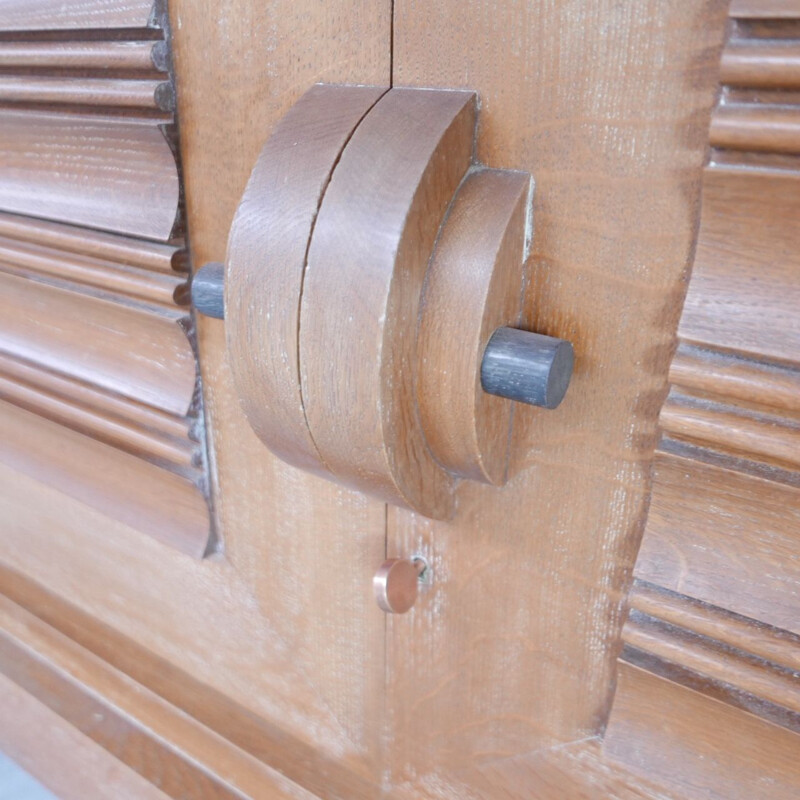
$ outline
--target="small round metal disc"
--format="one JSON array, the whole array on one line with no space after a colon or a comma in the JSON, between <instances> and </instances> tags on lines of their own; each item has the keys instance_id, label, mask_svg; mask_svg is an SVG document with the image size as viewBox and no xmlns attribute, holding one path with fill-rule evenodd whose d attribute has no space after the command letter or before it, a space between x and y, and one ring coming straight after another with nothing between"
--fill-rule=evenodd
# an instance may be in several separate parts
<instances>
[{"instance_id":1,"label":"small round metal disc","mask_svg":"<svg viewBox=\"0 0 800 800\"><path fill-rule=\"evenodd\" d=\"M373 577L373 588L376 600L380 608L386 612L400 614L405 613L411 609L416 601L418 592L419 567L407 559L392 558L384 562Z\"/></svg>"}]
</instances>

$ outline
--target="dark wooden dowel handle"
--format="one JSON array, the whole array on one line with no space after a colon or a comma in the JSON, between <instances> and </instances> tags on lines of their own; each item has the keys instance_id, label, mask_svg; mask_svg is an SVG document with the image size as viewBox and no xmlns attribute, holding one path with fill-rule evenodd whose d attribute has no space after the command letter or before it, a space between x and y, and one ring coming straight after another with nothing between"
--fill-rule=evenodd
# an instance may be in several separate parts
<instances>
[{"instance_id":1,"label":"dark wooden dowel handle","mask_svg":"<svg viewBox=\"0 0 800 800\"><path fill-rule=\"evenodd\" d=\"M496 330L486 347L481 364L481 387L488 393L532 405L550 409L556 408L564 397L572 376L574 356L572 344L564 340L518 329L504 327Z\"/></svg>"},{"instance_id":2,"label":"dark wooden dowel handle","mask_svg":"<svg viewBox=\"0 0 800 800\"><path fill-rule=\"evenodd\" d=\"M504 327L496 330L486 347L481 364L481 384L485 392L535 406L552 409L560 404L570 383L573 367L573 347L568 341L527 331ZM192 303L200 313L218 319L224 319L224 265L217 262L210 262L197 271L193 278L191 288Z\"/></svg>"},{"instance_id":3,"label":"dark wooden dowel handle","mask_svg":"<svg viewBox=\"0 0 800 800\"><path fill-rule=\"evenodd\" d=\"M217 262L209 262L194 274L191 284L191 294L192 302L197 311L205 315L218 319L224 319L224 264Z\"/></svg>"}]
</instances>

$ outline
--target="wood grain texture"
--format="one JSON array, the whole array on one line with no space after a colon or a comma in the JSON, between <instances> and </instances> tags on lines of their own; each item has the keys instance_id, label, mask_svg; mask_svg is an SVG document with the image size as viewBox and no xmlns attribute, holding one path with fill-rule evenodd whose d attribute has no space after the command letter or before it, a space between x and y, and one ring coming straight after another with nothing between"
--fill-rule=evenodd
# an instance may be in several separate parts
<instances>
[{"instance_id":1,"label":"wood grain texture","mask_svg":"<svg viewBox=\"0 0 800 800\"><path fill-rule=\"evenodd\" d=\"M3 724L0 728L0 749L62 800L85 800L90 797L100 800L167 800L167 796L149 781L135 773L45 705L0 673L0 702L3 708Z\"/></svg>"},{"instance_id":2,"label":"wood grain texture","mask_svg":"<svg viewBox=\"0 0 800 800\"><path fill-rule=\"evenodd\" d=\"M64 105L97 106L108 108L136 109L170 111L174 110L174 97L170 83L162 80L70 77L53 77L2 75L0 79L0 103L24 103L54 106Z\"/></svg>"},{"instance_id":3,"label":"wood grain texture","mask_svg":"<svg viewBox=\"0 0 800 800\"><path fill-rule=\"evenodd\" d=\"M710 130L710 142L713 147L750 151L796 154L800 152L800 112L797 108L778 106L751 106L736 103L720 106L714 113Z\"/></svg>"},{"instance_id":4,"label":"wood grain texture","mask_svg":"<svg viewBox=\"0 0 800 800\"><path fill-rule=\"evenodd\" d=\"M48 7L54 27L69 4L30 4L32 30L0 42L0 100L18 105L0 110L0 149L4 149L0 177L0 261L2 320L0 324L0 392L6 429L15 419L30 436L28 451L16 428L4 444L1 458L49 485L74 494L87 504L200 558L212 540L205 498L206 484L201 402L189 312L179 307L187 292L178 174L171 141L175 134L151 121L107 117L110 107L121 104L143 115L173 97L172 84L163 77L170 59L162 31L144 32L145 25L164 23L163 12L149 9L142 23L126 30L118 11L136 15L142 10L137 4L91 3L72 8L76 19L89 10L97 17L111 11L116 29L81 33L35 30L37 15ZM93 116L54 112L63 102L94 106ZM64 450L48 460L45 437ZM48 111L22 111L19 103L47 105ZM12 21L19 8L3 6Z\"/></svg>"},{"instance_id":5,"label":"wood grain texture","mask_svg":"<svg viewBox=\"0 0 800 800\"><path fill-rule=\"evenodd\" d=\"M36 218L0 212L0 236L6 238L50 248L134 267L168 273L188 271L185 262L186 251L177 245L122 236L92 229L81 228Z\"/></svg>"},{"instance_id":6,"label":"wood grain texture","mask_svg":"<svg viewBox=\"0 0 800 800\"><path fill-rule=\"evenodd\" d=\"M681 339L718 349L737 352L757 358L792 363L800 352L800 329L796 311L800 301L800 233L795 221L800 213L800 175L794 172L770 173L719 167L709 169L705 175L701 230L693 272L679 331Z\"/></svg>"},{"instance_id":7,"label":"wood grain texture","mask_svg":"<svg viewBox=\"0 0 800 800\"><path fill-rule=\"evenodd\" d=\"M745 19L749 18L762 19L793 19L800 18L800 2L796 0L732 0L730 8L730 15L735 18Z\"/></svg>"},{"instance_id":8,"label":"wood grain texture","mask_svg":"<svg viewBox=\"0 0 800 800\"><path fill-rule=\"evenodd\" d=\"M633 666L623 664L620 669L614 712L606 735L604 749L608 756L630 765L633 769L695 798L713 798L717 800L743 800L759 796L776 800L795 798L800 790L800 773L797 768L797 755L800 739L797 734Z\"/></svg>"},{"instance_id":9,"label":"wood grain texture","mask_svg":"<svg viewBox=\"0 0 800 800\"><path fill-rule=\"evenodd\" d=\"M106 298L122 297L159 305L174 312L177 300L183 298L187 291L187 276L173 273L158 272L77 254L67 254L62 251L21 242L0 236L0 271L44 281L51 281L62 285L76 284L85 291L90 287Z\"/></svg>"},{"instance_id":10,"label":"wood grain texture","mask_svg":"<svg viewBox=\"0 0 800 800\"><path fill-rule=\"evenodd\" d=\"M723 52L721 63L720 79L725 85L742 87L774 89L800 89L800 49L796 42L776 42L768 39L767 41L733 41L728 44Z\"/></svg>"},{"instance_id":11,"label":"wood grain texture","mask_svg":"<svg viewBox=\"0 0 800 800\"><path fill-rule=\"evenodd\" d=\"M570 392L558 411L516 410L511 462L517 473L502 491L476 485L462 488L453 523L432 523L401 511L390 511L388 556L422 552L433 565L436 583L407 616L389 620L389 734L394 740L393 777L418 782L468 763L510 756L596 732L607 707L622 600L641 529L658 408L665 392L668 362L683 289L682 279L692 257L700 181L724 25L725 3L699 3L679 9L649 2L630 9L488 2L474 5L466 18L457 3L427 3L395 2L394 79L399 84L464 86L479 91L482 112L476 157L488 166L530 170L536 179L535 228L525 319L535 330L575 342L576 367Z\"/></svg>"},{"instance_id":12,"label":"wood grain texture","mask_svg":"<svg viewBox=\"0 0 800 800\"><path fill-rule=\"evenodd\" d=\"M467 92L416 92L395 88L382 97L356 129L340 159L322 203L310 247L301 306L300 349L302 392L309 429L324 464L341 483L437 518L447 518L453 511L454 479L432 457L417 413L413 379L420 300L428 262L441 224L457 188L471 162L476 121L475 97ZM346 280L340 276L342 263L348 265ZM349 380L339 380L342 370Z\"/></svg>"},{"instance_id":13,"label":"wood grain texture","mask_svg":"<svg viewBox=\"0 0 800 800\"><path fill-rule=\"evenodd\" d=\"M693 632L753 655L787 669L797 671L800 666L799 637L784 630L761 623L756 623L751 619L646 582L637 579L628 595L631 609L654 618L658 618L678 628Z\"/></svg>"},{"instance_id":14,"label":"wood grain texture","mask_svg":"<svg viewBox=\"0 0 800 800\"><path fill-rule=\"evenodd\" d=\"M8 31L89 29L106 28L145 28L156 24L160 10L158 0L115 0L83 0L79 3L71 3L60 0L5 0L0 30Z\"/></svg>"},{"instance_id":15,"label":"wood grain texture","mask_svg":"<svg viewBox=\"0 0 800 800\"><path fill-rule=\"evenodd\" d=\"M225 305L227 310L226 339L233 377L249 422L257 434L273 452L291 464L322 475L328 474L308 428L300 382L300 306L312 233L317 222L320 205L343 150L357 126L386 88L318 85L309 89L276 127L260 153L232 223L226 258ZM331 358L327 348L323 359Z\"/></svg>"},{"instance_id":16,"label":"wood grain texture","mask_svg":"<svg viewBox=\"0 0 800 800\"><path fill-rule=\"evenodd\" d=\"M152 124L62 116L46 113L4 110L0 118L0 206L4 211L46 218L136 236L164 241L170 238L175 226L178 207L179 182L173 155L161 130Z\"/></svg>"}]
</instances>

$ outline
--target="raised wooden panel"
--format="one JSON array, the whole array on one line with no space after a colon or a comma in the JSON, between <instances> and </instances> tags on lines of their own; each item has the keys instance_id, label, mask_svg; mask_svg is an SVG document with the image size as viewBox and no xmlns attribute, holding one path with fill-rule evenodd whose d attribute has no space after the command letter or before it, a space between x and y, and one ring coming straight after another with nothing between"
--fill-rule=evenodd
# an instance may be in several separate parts
<instances>
[{"instance_id":1,"label":"raised wooden panel","mask_svg":"<svg viewBox=\"0 0 800 800\"><path fill-rule=\"evenodd\" d=\"M800 227L796 224L800 214L800 172L741 168L726 165L709 167L705 175L700 237L692 277L680 326L680 337L700 346L732 351L760 359L795 361L800 353L800 333L797 322L797 309L800 305Z\"/></svg>"},{"instance_id":2,"label":"raised wooden panel","mask_svg":"<svg viewBox=\"0 0 800 800\"><path fill-rule=\"evenodd\" d=\"M0 444L0 460L196 558L214 546L207 500L202 405L190 314L186 306L188 276L172 118L173 95L163 14L148 3L89 2L79 4L43 2L3 4L0 29L28 32L0 35L0 302L0 423L6 432ZM86 29L69 34L55 33L63 27Z\"/></svg>"},{"instance_id":3,"label":"raised wooden panel","mask_svg":"<svg viewBox=\"0 0 800 800\"><path fill-rule=\"evenodd\" d=\"M389 509L388 556L422 552L433 566L434 586L408 615L389 619L389 681L394 777L411 781L481 761L501 760L597 732L608 703L627 572L634 558L645 501L657 412L663 393L685 269L690 265L701 176L726 9L725 3L637 4L635 13L616 13L609 5L493 2L473 3L466 15L460 2L425 3L402 0L394 3L394 83L476 89L482 102L477 157L491 167L529 170L535 179L534 232L524 325L575 342L575 373L568 395L556 412L515 408L510 480L504 489L462 485L453 521L436 523L397 509Z\"/></svg>"},{"instance_id":4,"label":"raised wooden panel","mask_svg":"<svg viewBox=\"0 0 800 800\"><path fill-rule=\"evenodd\" d=\"M710 126L711 162L705 172L699 241L670 371L671 388L660 414L661 437L653 474L652 497L630 597L630 613L624 626L619 683L608 730L606 752L630 766L704 798L796 797L800 789L800 447L800 151L800 120L797 97L800 44L800 8L796 2L733 2L731 36L721 59L722 94Z\"/></svg>"}]
</instances>

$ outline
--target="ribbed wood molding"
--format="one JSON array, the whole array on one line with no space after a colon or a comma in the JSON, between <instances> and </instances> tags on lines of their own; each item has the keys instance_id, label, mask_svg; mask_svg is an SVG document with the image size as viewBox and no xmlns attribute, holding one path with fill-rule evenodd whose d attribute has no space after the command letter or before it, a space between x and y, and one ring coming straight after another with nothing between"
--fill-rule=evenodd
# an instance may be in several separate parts
<instances>
[{"instance_id":1,"label":"ribbed wood molding","mask_svg":"<svg viewBox=\"0 0 800 800\"><path fill-rule=\"evenodd\" d=\"M731 36L721 59L721 97L710 126L711 161L705 172L701 221L696 257L679 328L679 341L670 369L670 390L660 414L661 441L655 456L651 504L629 598L630 610L624 629L618 689L608 728L607 751L630 767L673 781L665 753L688 752L681 769L697 796L751 797L762 781L765 797L795 797L800 790L800 773L796 770L800 728L800 225L800 3L733 0ZM726 755L739 754L739 763L725 762Z\"/></svg>"},{"instance_id":2,"label":"ribbed wood molding","mask_svg":"<svg viewBox=\"0 0 800 800\"><path fill-rule=\"evenodd\" d=\"M199 558L211 548L201 400L191 317L186 301L188 277L172 111L174 106L164 8L152 2L95 0L77 3L27 2L4 4L0 27L0 426L0 459L117 519Z\"/></svg>"}]
</instances>

